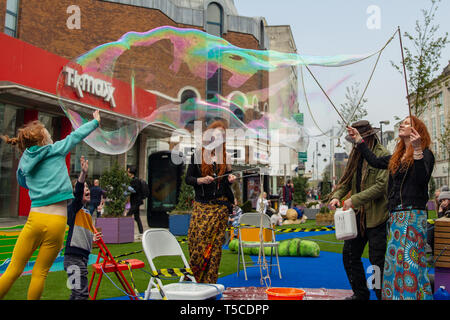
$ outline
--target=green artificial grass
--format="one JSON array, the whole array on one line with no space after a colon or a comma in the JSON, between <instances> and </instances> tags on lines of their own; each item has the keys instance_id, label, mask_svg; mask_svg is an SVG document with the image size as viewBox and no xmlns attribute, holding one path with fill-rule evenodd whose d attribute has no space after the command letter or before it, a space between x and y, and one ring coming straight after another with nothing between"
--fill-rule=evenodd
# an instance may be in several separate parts
<instances>
[{"instance_id":1,"label":"green artificial grass","mask_svg":"<svg viewBox=\"0 0 450 320\"><path fill-rule=\"evenodd\" d=\"M41 300L67 300L70 295L70 290L66 287L67 275L64 271L49 272L46 282L45 288ZM336 239L334 233L323 235L315 236L313 231L310 236L304 237L304 239L317 241L320 246L321 251L341 253L344 242ZM4 298L6 300L25 300L27 296L27 292L30 279L30 275L26 275L19 278L8 293ZM233 253L229 250L223 250L221 262L219 270L219 277L234 274L237 270L237 254ZM100 287L97 299L106 299L126 295L115 287L108 279L104 277ZM141 242L124 244L109 244L108 247L114 256L135 251L143 250ZM160 257L154 260L157 269L166 268L182 267L181 259L174 257ZM149 280L149 275L141 270L134 270L133 275L137 289L141 294L146 290ZM320 227L315 224L315 220L308 220L306 223L297 225L285 225L277 227L282 229L289 228L309 228ZM142 260L147 266L143 269L149 273L150 269L144 252L121 258L122 259L132 258ZM181 246L187 259L189 258L188 247L186 243L182 243ZM432 219L436 218L436 211L429 211L428 219ZM251 257L245 254L246 264L252 265ZM368 245L363 253L363 258L368 258ZM117 280L113 274L107 274L114 280L117 286ZM92 267L89 265L89 281L92 274ZM129 272L125 270L124 275L130 280ZM94 249L92 253L97 254L99 249ZM163 281L163 283L168 283L171 281Z\"/></svg>"},{"instance_id":2,"label":"green artificial grass","mask_svg":"<svg viewBox=\"0 0 450 320\"><path fill-rule=\"evenodd\" d=\"M66 285L67 275L65 271L49 272L46 282L44 291L41 300L69 300L70 292ZM24 275L17 280L3 300L26 300L29 283L31 275ZM221 262L219 270L219 277L235 273L237 268L237 255L227 250L223 250ZM105 277L103 277L98 294L97 299L105 299L122 296L126 294L117 288ZM109 244L107 245L113 256L136 251L142 250L142 246L141 242L123 244ZM183 267L181 259L177 257L159 257L153 260L157 269ZM133 276L137 289L140 293L144 293L148 285L150 279L148 274L141 270L133 270ZM146 266L143 270L150 272L150 267L143 252L124 257L122 257L117 260L130 258L137 259L145 262ZM187 259L189 258L188 247L186 243L182 243L181 246ZM115 282L117 286L123 290L114 274L107 274ZM129 271L123 271L125 276L130 282L130 275ZM246 263L251 264L252 262L250 256L245 256ZM92 267L89 265L89 281L92 274ZM94 249L92 254L98 254L98 249ZM163 281L164 285L177 280L170 281ZM98 279L98 274L95 278Z\"/></svg>"}]
</instances>

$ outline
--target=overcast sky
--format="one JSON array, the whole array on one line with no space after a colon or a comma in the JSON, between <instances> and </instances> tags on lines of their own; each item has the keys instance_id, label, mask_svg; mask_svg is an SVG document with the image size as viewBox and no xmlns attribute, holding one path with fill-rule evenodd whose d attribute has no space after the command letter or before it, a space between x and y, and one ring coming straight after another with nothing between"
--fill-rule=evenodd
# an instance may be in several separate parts
<instances>
[{"instance_id":1,"label":"overcast sky","mask_svg":"<svg viewBox=\"0 0 450 320\"><path fill-rule=\"evenodd\" d=\"M402 33L406 31L413 33L416 20L422 20L421 9L428 9L430 5L430 0L317 0L313 1L297 0L233 0L240 15L252 17L264 17L269 25L290 25L296 44L299 53L314 55L363 54L379 50L400 25ZM402 76L391 67L390 60L401 62L401 52L397 37L386 49L383 53L370 87L366 95L368 101L366 105L368 113L367 119L374 125L379 126L379 121L389 120L391 124L387 126L383 126L383 130L392 129L395 122L394 116L403 117L408 114L405 85ZM439 10L435 18L435 22L440 25L439 35L450 31L450 1L444 0L439 4ZM440 73L450 60L450 45L442 53ZM373 8L379 8L379 25L370 24L376 12ZM408 41L403 37L404 46L409 46ZM334 111L330 105L330 112ZM314 146L316 141L311 141Z\"/></svg>"}]
</instances>

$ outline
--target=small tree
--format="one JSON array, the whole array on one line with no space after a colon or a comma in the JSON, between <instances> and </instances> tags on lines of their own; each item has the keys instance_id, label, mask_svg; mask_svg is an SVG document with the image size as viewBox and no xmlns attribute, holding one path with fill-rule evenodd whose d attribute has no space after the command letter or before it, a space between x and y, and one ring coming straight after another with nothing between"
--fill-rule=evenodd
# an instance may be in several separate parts
<instances>
[{"instance_id":1,"label":"small tree","mask_svg":"<svg viewBox=\"0 0 450 320\"><path fill-rule=\"evenodd\" d=\"M432 177L431 176L429 183L429 199L434 199L435 195L436 187L435 179Z\"/></svg>"},{"instance_id":2,"label":"small tree","mask_svg":"<svg viewBox=\"0 0 450 320\"><path fill-rule=\"evenodd\" d=\"M176 206L173 211L192 211L193 207L193 202L195 198L195 194L194 189L191 185L188 185L185 181L186 172L184 172L181 179L181 184L178 201Z\"/></svg>"},{"instance_id":3,"label":"small tree","mask_svg":"<svg viewBox=\"0 0 450 320\"><path fill-rule=\"evenodd\" d=\"M359 83L355 81L350 87L346 86L346 95L345 93L346 102L342 104L341 103L340 112L345 120L346 119L348 123L352 123L362 119L367 116L368 112L365 108L365 104L369 101L365 98L362 98L359 89ZM345 129L345 125L342 121L338 120L338 123Z\"/></svg>"},{"instance_id":4,"label":"small tree","mask_svg":"<svg viewBox=\"0 0 450 320\"><path fill-rule=\"evenodd\" d=\"M298 175L298 176L293 178L294 190L293 201L299 204L304 203L306 202L306 198L307 180L309 180L302 175Z\"/></svg>"},{"instance_id":5,"label":"small tree","mask_svg":"<svg viewBox=\"0 0 450 320\"><path fill-rule=\"evenodd\" d=\"M331 184L329 175L328 171L325 171L323 174L322 182L321 183L321 187L320 191L321 197L322 202L326 202L329 200L328 198L330 194L331 190Z\"/></svg>"},{"instance_id":6,"label":"small tree","mask_svg":"<svg viewBox=\"0 0 450 320\"><path fill-rule=\"evenodd\" d=\"M131 179L126 172L116 161L112 167L102 174L100 178L100 185L102 189L106 191L106 199L104 208L105 212L105 217L120 217L124 212L128 197L130 193L128 189L130 185Z\"/></svg>"}]
</instances>

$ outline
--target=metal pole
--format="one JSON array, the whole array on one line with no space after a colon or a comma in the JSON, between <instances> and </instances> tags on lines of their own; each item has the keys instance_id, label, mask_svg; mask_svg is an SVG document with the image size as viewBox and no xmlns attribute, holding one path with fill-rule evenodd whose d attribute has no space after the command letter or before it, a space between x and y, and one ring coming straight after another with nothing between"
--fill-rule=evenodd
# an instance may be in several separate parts
<instances>
[{"instance_id":1,"label":"metal pole","mask_svg":"<svg viewBox=\"0 0 450 320\"><path fill-rule=\"evenodd\" d=\"M400 26L398 26L398 30L400 43L401 50L402 60L404 75L405 84L407 96L408 105L409 109L409 114L411 121L411 127L413 126L412 121L411 115L412 115L410 102L409 95L408 83L407 79L406 68L405 63L403 46L402 42L402 38L400 28ZM417 104L417 101L416 102Z\"/></svg>"},{"instance_id":2,"label":"metal pole","mask_svg":"<svg viewBox=\"0 0 450 320\"><path fill-rule=\"evenodd\" d=\"M383 129L382 131L383 122L380 122L380 131L381 145L385 145L383 143Z\"/></svg>"}]
</instances>

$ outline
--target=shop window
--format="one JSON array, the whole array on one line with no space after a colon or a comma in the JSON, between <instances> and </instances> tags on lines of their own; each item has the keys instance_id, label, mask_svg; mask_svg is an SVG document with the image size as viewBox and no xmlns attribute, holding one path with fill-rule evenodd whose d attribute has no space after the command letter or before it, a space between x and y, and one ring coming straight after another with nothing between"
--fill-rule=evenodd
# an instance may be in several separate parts
<instances>
[{"instance_id":1,"label":"shop window","mask_svg":"<svg viewBox=\"0 0 450 320\"><path fill-rule=\"evenodd\" d=\"M19 0L7 0L6 8L5 21L5 25L4 32L9 35L16 38L17 34L18 16Z\"/></svg>"},{"instance_id":2,"label":"shop window","mask_svg":"<svg viewBox=\"0 0 450 320\"><path fill-rule=\"evenodd\" d=\"M5 218L17 216L17 206L18 202L17 197L17 191L18 187L15 170L18 162L18 158L15 154L16 148L2 142L0 144L0 218ZM13 138L16 134L16 127L17 109L8 105L0 104L0 133Z\"/></svg>"},{"instance_id":3,"label":"shop window","mask_svg":"<svg viewBox=\"0 0 450 320\"><path fill-rule=\"evenodd\" d=\"M127 166L132 166L136 168L139 168L139 150L140 140L140 136L138 136L132 148L128 151L127 152Z\"/></svg>"},{"instance_id":4,"label":"shop window","mask_svg":"<svg viewBox=\"0 0 450 320\"><path fill-rule=\"evenodd\" d=\"M104 171L110 168L119 158L115 155L110 155L101 153L97 151L91 147L83 141L81 143L77 144L75 148L71 151L70 156L70 175L72 179L76 179L81 171L80 162L80 157L83 156L89 161L88 178L88 182L92 183L94 179L99 179ZM102 128L107 131L114 131L114 125L108 126L102 123Z\"/></svg>"}]
</instances>

